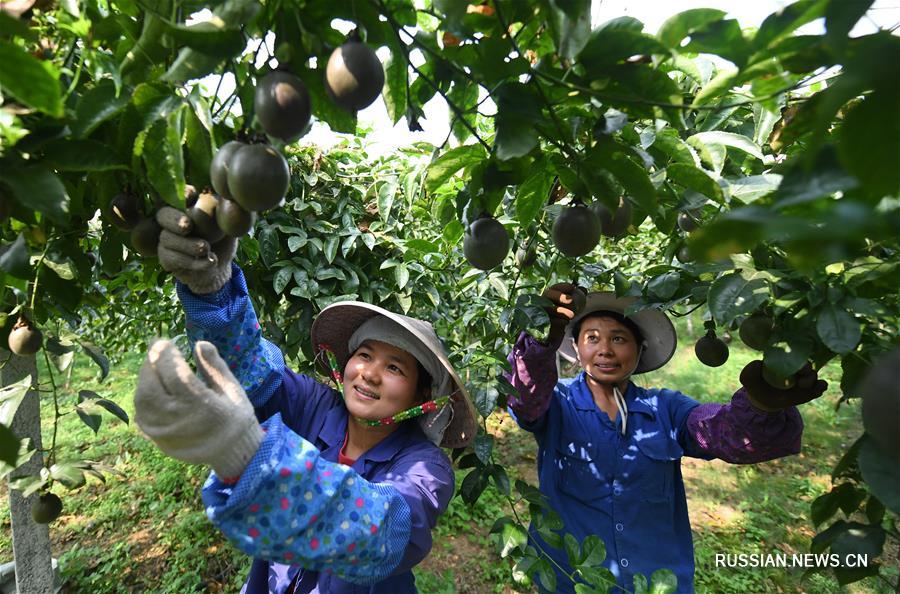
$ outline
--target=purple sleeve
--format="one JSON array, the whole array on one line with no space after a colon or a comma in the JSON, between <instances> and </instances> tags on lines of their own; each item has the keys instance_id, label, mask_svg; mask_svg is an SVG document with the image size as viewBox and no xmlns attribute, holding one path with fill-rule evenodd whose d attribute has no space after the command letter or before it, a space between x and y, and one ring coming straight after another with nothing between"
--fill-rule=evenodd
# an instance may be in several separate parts
<instances>
[{"instance_id":1,"label":"purple sleeve","mask_svg":"<svg viewBox=\"0 0 900 594\"><path fill-rule=\"evenodd\" d=\"M519 422L531 423L542 417L548 410L558 378L555 356L556 350L540 342L526 332L522 332L508 357L513 372L504 375L516 390L519 396L510 396L508 400L509 408Z\"/></svg>"},{"instance_id":2,"label":"purple sleeve","mask_svg":"<svg viewBox=\"0 0 900 594\"><path fill-rule=\"evenodd\" d=\"M741 388L733 396L729 404L708 403L698 406L691 411L686 420L686 453L690 456L709 459L718 458L730 463L745 464L761 462L799 453L803 423L801 415L795 406L780 411L770 412L760 411L751 405L746 395L745 389Z\"/></svg>"}]
</instances>

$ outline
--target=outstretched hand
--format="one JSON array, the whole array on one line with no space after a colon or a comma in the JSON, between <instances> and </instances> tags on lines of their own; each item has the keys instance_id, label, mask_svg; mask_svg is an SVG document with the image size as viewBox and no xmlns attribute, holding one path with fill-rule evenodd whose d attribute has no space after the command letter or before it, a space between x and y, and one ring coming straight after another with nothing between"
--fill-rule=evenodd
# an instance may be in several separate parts
<instances>
[{"instance_id":1,"label":"outstretched hand","mask_svg":"<svg viewBox=\"0 0 900 594\"><path fill-rule=\"evenodd\" d=\"M140 371L138 385L134 398L135 420L143 432L167 455L186 462L211 466L220 478L233 478L241 474L258 449L264 435L246 394L213 344L203 341L196 342L194 358L202 380L194 374L176 346L169 340L159 340L152 344Z\"/></svg>"},{"instance_id":2,"label":"outstretched hand","mask_svg":"<svg viewBox=\"0 0 900 594\"><path fill-rule=\"evenodd\" d=\"M542 297L548 299L553 303L552 307L545 308L550 318L550 331L547 339L551 347L557 348L562 342L568 323L578 315L585 305L585 294L582 289L571 283L558 283L549 287L542 293Z\"/></svg>"},{"instance_id":3,"label":"outstretched hand","mask_svg":"<svg viewBox=\"0 0 900 594\"><path fill-rule=\"evenodd\" d=\"M743 369L740 375L740 382L745 387L751 404L761 410L771 412L808 402L821 396L827 388L828 384L823 380L818 379L817 373L808 363L794 375L784 380L785 386L774 387L764 376L764 369L762 360L754 360L747 364Z\"/></svg>"},{"instance_id":4,"label":"outstretched hand","mask_svg":"<svg viewBox=\"0 0 900 594\"><path fill-rule=\"evenodd\" d=\"M228 236L211 245L207 240L189 235L193 230L193 223L185 213L172 207L166 206L157 211L156 218L162 229L159 240L158 255L161 266L196 294L206 294L215 292L231 279L231 262L237 249L237 240Z\"/></svg>"}]
</instances>

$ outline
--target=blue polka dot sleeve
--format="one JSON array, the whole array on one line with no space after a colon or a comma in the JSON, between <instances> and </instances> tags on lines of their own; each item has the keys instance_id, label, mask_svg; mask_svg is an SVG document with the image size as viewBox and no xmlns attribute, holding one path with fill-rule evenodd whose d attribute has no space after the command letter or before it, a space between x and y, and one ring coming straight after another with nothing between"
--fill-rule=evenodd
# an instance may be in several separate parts
<instances>
[{"instance_id":1,"label":"blue polka dot sleeve","mask_svg":"<svg viewBox=\"0 0 900 594\"><path fill-rule=\"evenodd\" d=\"M256 558L300 566L313 571L330 571L340 578L356 584L374 584L388 577L400 563L410 536L411 518L409 505L397 490L390 485L368 482L349 467L324 460L315 446L297 435L284 425L278 413L264 423L266 436L259 450L237 483L232 485L222 482L213 472L203 488L203 498L208 516L239 549Z\"/></svg>"},{"instance_id":2,"label":"blue polka dot sleeve","mask_svg":"<svg viewBox=\"0 0 900 594\"><path fill-rule=\"evenodd\" d=\"M177 293L186 313L186 332L192 347L196 341L203 340L213 343L244 389L255 408L263 407L280 385L285 365L283 355L278 347L262 337L259 323L249 297L245 278L242 271L236 264L232 264L232 279L217 292L206 295L196 295L180 282L176 282Z\"/></svg>"}]
</instances>

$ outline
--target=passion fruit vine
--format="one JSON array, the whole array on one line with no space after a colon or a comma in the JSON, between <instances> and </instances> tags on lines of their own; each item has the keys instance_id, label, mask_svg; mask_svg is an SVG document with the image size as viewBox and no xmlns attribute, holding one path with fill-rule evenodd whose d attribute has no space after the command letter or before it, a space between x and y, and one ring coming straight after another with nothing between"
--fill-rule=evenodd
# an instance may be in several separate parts
<instances>
[{"instance_id":1,"label":"passion fruit vine","mask_svg":"<svg viewBox=\"0 0 900 594\"><path fill-rule=\"evenodd\" d=\"M473 266L482 270L489 270L500 264L506 256L509 250L509 236L504 226L494 218L486 216L473 221L466 230L463 245L463 249L466 260Z\"/></svg>"},{"instance_id":2,"label":"passion fruit vine","mask_svg":"<svg viewBox=\"0 0 900 594\"><path fill-rule=\"evenodd\" d=\"M381 93L385 79L384 70L374 51L360 40L350 40L334 50L329 58L326 68L325 86L328 93L337 104L350 111L358 111L370 105Z\"/></svg>"}]
</instances>

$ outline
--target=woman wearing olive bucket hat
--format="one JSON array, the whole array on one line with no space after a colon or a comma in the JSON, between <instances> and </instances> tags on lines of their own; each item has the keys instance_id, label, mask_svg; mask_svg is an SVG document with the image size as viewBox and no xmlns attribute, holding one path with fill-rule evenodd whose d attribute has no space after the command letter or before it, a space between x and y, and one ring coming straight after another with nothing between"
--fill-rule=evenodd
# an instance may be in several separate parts
<instances>
[{"instance_id":1,"label":"woman wearing olive bucket hat","mask_svg":"<svg viewBox=\"0 0 900 594\"><path fill-rule=\"evenodd\" d=\"M186 313L188 335L201 379L196 377L171 341L154 342L142 367L135 397L135 418L142 431L167 454L184 461L211 466L213 470L202 491L208 517L239 548L254 559L243 593L416 593L412 568L426 557L431 547L431 530L454 494L454 476L450 461L440 447L465 447L477 432L472 407L466 390L449 362L431 324L364 303L349 301L334 303L321 311L310 330L317 363L338 389L287 369L280 349L263 338L241 269L230 263L234 249L216 250L215 259L189 260L196 251L164 233L160 242L160 262L177 277L177 290ZM190 225L162 225L171 234Z\"/></svg>"},{"instance_id":2,"label":"woman wearing olive bucket hat","mask_svg":"<svg viewBox=\"0 0 900 594\"><path fill-rule=\"evenodd\" d=\"M513 372L508 377L519 394L509 400L510 411L522 428L533 433L539 446L538 467L540 489L566 525L563 530L580 540L595 534L606 543L606 566L621 586L631 592L635 573L649 577L656 569L671 569L678 579L678 593L693 593L693 546L679 459L684 456L743 464L759 462L798 453L803 424L796 405L820 396L828 385L808 369L803 370L791 390L775 390L762 380L760 360L749 363L740 374L741 385L728 404L701 404L676 390L638 387L631 376L659 369L671 359L676 349L676 331L667 316L656 308L626 314L635 297L618 297L612 292L590 293L579 310L574 285L562 283L552 286L543 294L554 303L548 310L552 322L546 343L522 332L509 357ZM566 553L549 545L533 528L530 536L562 569L556 568L556 585L549 588L534 577L540 592L575 592ZM574 379L558 380L555 352L580 365L582 370Z\"/></svg>"}]
</instances>

